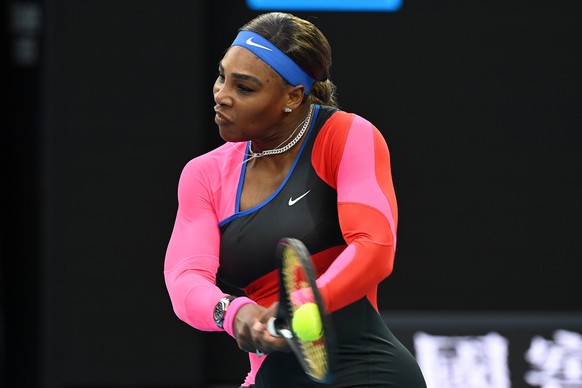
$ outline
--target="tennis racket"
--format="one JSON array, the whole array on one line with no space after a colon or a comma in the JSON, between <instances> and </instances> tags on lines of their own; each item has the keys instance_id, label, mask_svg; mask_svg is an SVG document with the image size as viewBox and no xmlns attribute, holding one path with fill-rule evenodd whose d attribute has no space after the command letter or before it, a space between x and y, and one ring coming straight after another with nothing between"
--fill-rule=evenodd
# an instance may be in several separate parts
<instances>
[{"instance_id":1,"label":"tennis racket","mask_svg":"<svg viewBox=\"0 0 582 388\"><path fill-rule=\"evenodd\" d=\"M280 261L280 298L276 317L271 318L268 323L268 329L271 335L284 338L298 359L300 364L307 375L313 380L320 383L329 383L332 378L332 373L335 342L328 316L323 306L320 294L315 283L316 276L309 252L302 242L296 239L284 238L277 245L277 256ZM303 320L301 331L293 317L299 318L307 308L310 312L308 320ZM314 321L315 326L311 327L304 324ZM304 330L311 331L311 335L306 335ZM296 313L301 307L305 307L296 315ZM315 327L315 336L313 332L312 327Z\"/></svg>"}]
</instances>

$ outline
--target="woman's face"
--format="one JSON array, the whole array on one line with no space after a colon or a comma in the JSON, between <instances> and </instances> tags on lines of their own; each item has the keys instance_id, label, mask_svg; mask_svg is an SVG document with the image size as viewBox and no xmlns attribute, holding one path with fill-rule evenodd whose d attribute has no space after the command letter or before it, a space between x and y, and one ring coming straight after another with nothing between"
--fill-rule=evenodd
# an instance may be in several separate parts
<instances>
[{"instance_id":1,"label":"woman's face","mask_svg":"<svg viewBox=\"0 0 582 388\"><path fill-rule=\"evenodd\" d=\"M278 139L277 129L284 116L283 112L288 96L286 92L287 86L279 75L265 63L245 48L233 45L227 52L219 64L219 73L213 88L214 99L217 104L215 108L216 113L215 120L222 138L227 141L236 142L259 139L266 142L270 139Z\"/></svg>"}]
</instances>

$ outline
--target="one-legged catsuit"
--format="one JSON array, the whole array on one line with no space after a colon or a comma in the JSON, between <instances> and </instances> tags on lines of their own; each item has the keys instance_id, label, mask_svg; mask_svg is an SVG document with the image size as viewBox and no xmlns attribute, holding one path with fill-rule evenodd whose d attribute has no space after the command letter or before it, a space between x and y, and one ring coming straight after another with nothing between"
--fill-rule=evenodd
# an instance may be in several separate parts
<instances>
[{"instance_id":1,"label":"one-legged catsuit","mask_svg":"<svg viewBox=\"0 0 582 388\"><path fill-rule=\"evenodd\" d=\"M213 320L214 305L225 295L216 285L216 279L243 290L246 296L235 299L226 313L224 328L233 337L233 318L244 303L257 303L267 308L278 299L278 265L275 255L276 244L283 237L293 237L303 241L311 253L318 275L317 284L326 308L331 314L337 342L337 362L332 387L426 387L424 380L415 360L386 327L377 310L377 285L392 272L396 242L397 208L392 181L388 148L380 132L362 117L317 104L314 119L293 165L283 183L267 200L252 208L240 212L239 202L246 169L244 161L248 143L228 143L189 162L182 173L178 189L179 206L165 261L165 279L176 314L193 327L207 331L220 331ZM301 369L292 353L276 352L259 358L249 353L251 369L244 384L270 388L324 386L310 381Z\"/></svg>"}]
</instances>

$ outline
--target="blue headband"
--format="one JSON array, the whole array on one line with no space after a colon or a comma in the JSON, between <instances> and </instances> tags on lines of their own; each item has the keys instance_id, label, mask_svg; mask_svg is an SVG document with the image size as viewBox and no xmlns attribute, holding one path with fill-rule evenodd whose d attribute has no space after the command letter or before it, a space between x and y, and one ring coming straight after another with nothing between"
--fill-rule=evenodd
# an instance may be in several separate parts
<instances>
[{"instance_id":1,"label":"blue headband","mask_svg":"<svg viewBox=\"0 0 582 388\"><path fill-rule=\"evenodd\" d=\"M305 95L308 95L315 79L309 75L290 58L268 40L253 32L245 30L241 30L237 36L231 46L240 46L246 48L270 66L283 78L293 86L302 85L305 87Z\"/></svg>"}]
</instances>

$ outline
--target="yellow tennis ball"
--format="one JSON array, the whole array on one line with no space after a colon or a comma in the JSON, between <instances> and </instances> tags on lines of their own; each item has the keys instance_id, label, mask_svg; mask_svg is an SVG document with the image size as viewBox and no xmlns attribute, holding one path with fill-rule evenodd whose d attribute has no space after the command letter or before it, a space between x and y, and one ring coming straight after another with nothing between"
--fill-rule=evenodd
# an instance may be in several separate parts
<instances>
[{"instance_id":1,"label":"yellow tennis ball","mask_svg":"<svg viewBox=\"0 0 582 388\"><path fill-rule=\"evenodd\" d=\"M318 308L315 303L305 303L296 310L293 316L291 324L293 330L297 336L299 338L305 341L317 341L323 334L323 330L322 323Z\"/></svg>"}]
</instances>

